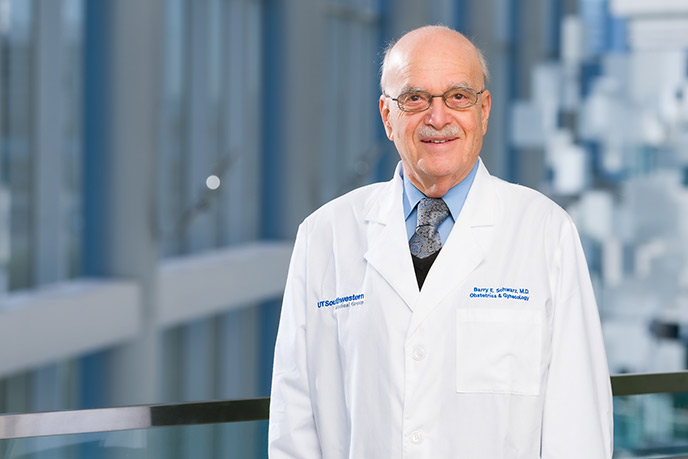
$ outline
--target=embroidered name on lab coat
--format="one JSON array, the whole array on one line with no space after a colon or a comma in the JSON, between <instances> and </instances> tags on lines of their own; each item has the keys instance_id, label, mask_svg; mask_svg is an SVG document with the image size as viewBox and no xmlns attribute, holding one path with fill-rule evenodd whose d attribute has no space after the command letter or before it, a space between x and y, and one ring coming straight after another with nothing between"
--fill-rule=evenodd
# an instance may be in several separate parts
<instances>
[{"instance_id":1,"label":"embroidered name on lab coat","mask_svg":"<svg viewBox=\"0 0 688 459\"><path fill-rule=\"evenodd\" d=\"M528 288L520 288L500 287L496 288L492 287L474 287L473 290L469 294L470 298L504 299L511 300L529 301L530 297L530 293Z\"/></svg>"}]
</instances>

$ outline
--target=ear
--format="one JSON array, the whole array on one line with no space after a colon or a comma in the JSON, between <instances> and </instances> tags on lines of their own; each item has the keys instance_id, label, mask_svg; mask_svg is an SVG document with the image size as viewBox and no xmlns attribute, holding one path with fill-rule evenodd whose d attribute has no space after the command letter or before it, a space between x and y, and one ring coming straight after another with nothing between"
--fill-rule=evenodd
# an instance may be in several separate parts
<instances>
[{"instance_id":1,"label":"ear","mask_svg":"<svg viewBox=\"0 0 688 459\"><path fill-rule=\"evenodd\" d=\"M483 135L485 135L487 131L487 127L491 108L491 93L486 89L481 98L482 100L480 107L482 112L482 127Z\"/></svg>"},{"instance_id":2,"label":"ear","mask_svg":"<svg viewBox=\"0 0 688 459\"><path fill-rule=\"evenodd\" d=\"M389 119L390 115L390 111L388 98L382 94L379 99L379 109L384 128L388 139L393 141L393 134L391 124Z\"/></svg>"}]
</instances>

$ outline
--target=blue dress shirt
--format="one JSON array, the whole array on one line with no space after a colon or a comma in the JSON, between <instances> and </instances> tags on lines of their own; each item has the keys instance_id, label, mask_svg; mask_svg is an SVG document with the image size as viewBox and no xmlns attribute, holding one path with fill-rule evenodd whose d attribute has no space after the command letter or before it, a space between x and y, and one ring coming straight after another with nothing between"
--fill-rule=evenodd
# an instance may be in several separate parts
<instances>
[{"instance_id":1,"label":"blue dress shirt","mask_svg":"<svg viewBox=\"0 0 688 459\"><path fill-rule=\"evenodd\" d=\"M479 160L476 160L476 163L468 175L460 182L449 190L442 198L448 206L451 215L441 223L438 228L442 243L445 243L460 213L477 172ZM426 197L403 173L402 168L403 184L404 191L403 196L403 207L405 218L408 240L412 237L415 232L417 217L417 205L420 200Z\"/></svg>"}]
</instances>

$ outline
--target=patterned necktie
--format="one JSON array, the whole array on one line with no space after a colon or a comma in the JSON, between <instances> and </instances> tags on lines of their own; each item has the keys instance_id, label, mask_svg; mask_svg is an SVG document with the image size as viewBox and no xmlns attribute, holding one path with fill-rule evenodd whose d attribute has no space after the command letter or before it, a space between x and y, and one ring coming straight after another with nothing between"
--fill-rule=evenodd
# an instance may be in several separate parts
<instances>
[{"instance_id":1,"label":"patterned necktie","mask_svg":"<svg viewBox=\"0 0 688 459\"><path fill-rule=\"evenodd\" d=\"M417 224L415 232L409 242L411 254L420 259L424 259L438 251L442 246L441 239L438 231L438 227L449 215L449 210L446 204L442 199L428 198L423 198L419 203L417 207Z\"/></svg>"}]
</instances>

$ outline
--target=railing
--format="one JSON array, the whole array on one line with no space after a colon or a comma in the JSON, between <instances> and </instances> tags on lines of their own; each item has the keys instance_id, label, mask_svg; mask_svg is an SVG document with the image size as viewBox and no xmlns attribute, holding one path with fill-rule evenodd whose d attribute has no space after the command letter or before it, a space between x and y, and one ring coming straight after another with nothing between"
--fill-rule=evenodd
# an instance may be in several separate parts
<instances>
[{"instance_id":1,"label":"railing","mask_svg":"<svg viewBox=\"0 0 688 459\"><path fill-rule=\"evenodd\" d=\"M611 376L612 391L614 396L624 396L663 393L675 393L688 392L688 371L681 371L683 372L644 374L626 374Z\"/></svg>"},{"instance_id":2,"label":"railing","mask_svg":"<svg viewBox=\"0 0 688 459\"><path fill-rule=\"evenodd\" d=\"M45 412L21 414L11 414L0 416L0 440L59 435L145 429L159 427L183 426L264 420L268 420L269 398L258 398L256 399L215 401L176 404L130 406L94 409Z\"/></svg>"},{"instance_id":3,"label":"railing","mask_svg":"<svg viewBox=\"0 0 688 459\"><path fill-rule=\"evenodd\" d=\"M147 405L96 409L0 415L0 440L8 440L59 435L65 435L153 428L158 427L189 426L264 420L268 419L269 397L243 400L230 400L158 405ZM612 389L615 397L652 394L688 393L688 371L674 373L617 375L612 377ZM688 458L688 445L680 445L653 449L645 452L635 451L646 455L630 457L675 458Z\"/></svg>"}]
</instances>

